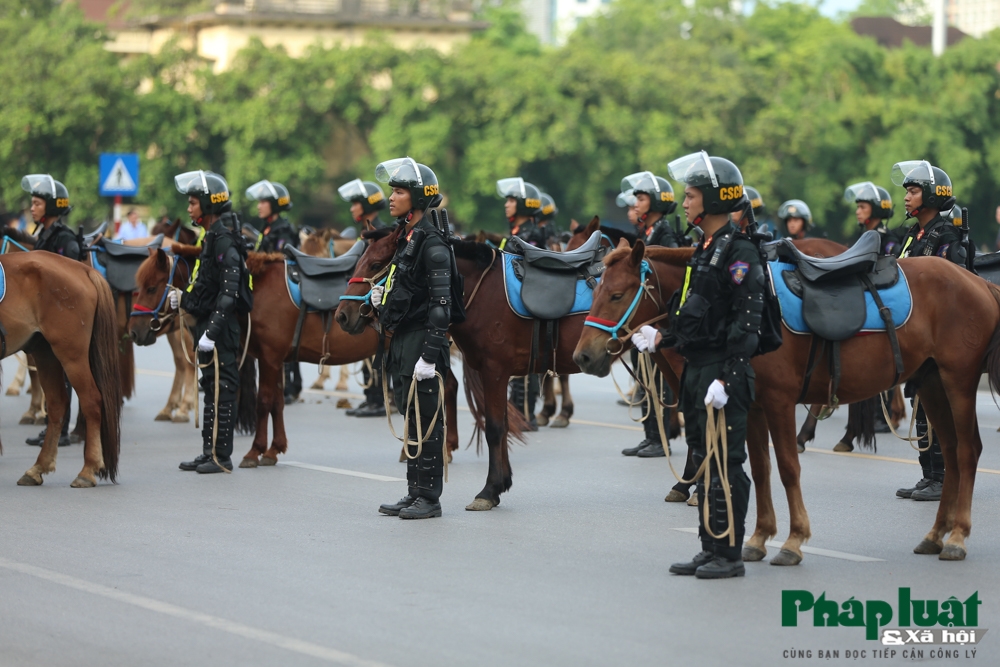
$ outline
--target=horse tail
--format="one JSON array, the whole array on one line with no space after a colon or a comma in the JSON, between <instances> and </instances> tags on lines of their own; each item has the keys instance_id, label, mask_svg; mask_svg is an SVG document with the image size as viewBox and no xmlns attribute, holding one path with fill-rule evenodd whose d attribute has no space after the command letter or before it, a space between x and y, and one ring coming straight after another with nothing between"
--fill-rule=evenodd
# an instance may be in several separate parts
<instances>
[{"instance_id":1,"label":"horse tail","mask_svg":"<svg viewBox=\"0 0 1000 667\"><path fill-rule=\"evenodd\" d=\"M89 349L89 361L91 372L101 397L102 411L100 432L104 467L99 473L100 478L116 482L120 449L120 435L121 413L123 401L121 384L121 357L118 346L118 325L115 299L109 286L95 270L87 272L97 291L97 301Z\"/></svg>"},{"instance_id":2,"label":"horse tail","mask_svg":"<svg viewBox=\"0 0 1000 667\"><path fill-rule=\"evenodd\" d=\"M875 425L876 415L881 413L880 396L876 396L865 400L850 404L848 408L848 431L854 435L854 439L858 441L862 448L877 451L875 437Z\"/></svg>"},{"instance_id":3,"label":"horse tail","mask_svg":"<svg viewBox=\"0 0 1000 667\"><path fill-rule=\"evenodd\" d=\"M474 420L473 432L470 437L469 446L475 441L477 454L481 454L482 444L482 439L485 429L485 395L483 387L481 374L466 363L463 367L463 384L468 405ZM523 415L508 401L507 405L508 425L508 445L512 438L522 444L526 442L524 433L527 429L528 424Z\"/></svg>"},{"instance_id":4,"label":"horse tail","mask_svg":"<svg viewBox=\"0 0 1000 667\"><path fill-rule=\"evenodd\" d=\"M245 435L253 435L256 429L257 379L256 364L255 359L248 356L240 370L237 397L237 415L236 428L239 433Z\"/></svg>"},{"instance_id":5,"label":"horse tail","mask_svg":"<svg viewBox=\"0 0 1000 667\"><path fill-rule=\"evenodd\" d=\"M135 369L134 344L127 331L118 338L118 346L120 354L120 379L121 391L123 398L128 399L133 397L135 390Z\"/></svg>"}]
</instances>

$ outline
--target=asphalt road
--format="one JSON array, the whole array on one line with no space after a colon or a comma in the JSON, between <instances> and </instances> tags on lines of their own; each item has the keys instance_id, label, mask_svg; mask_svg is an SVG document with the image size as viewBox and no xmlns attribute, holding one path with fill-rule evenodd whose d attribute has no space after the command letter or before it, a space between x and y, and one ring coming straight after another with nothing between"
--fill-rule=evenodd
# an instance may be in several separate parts
<instances>
[{"instance_id":1,"label":"asphalt road","mask_svg":"<svg viewBox=\"0 0 1000 667\"><path fill-rule=\"evenodd\" d=\"M1000 665L1000 433L1000 413L988 393L980 393L979 412L985 444L974 502L974 524L967 561L953 563L911 553L933 521L937 504L897 500L894 491L920 477L911 446L880 435L876 458L828 453L843 431L845 410L820 425L818 442L802 457L804 491L814 536L803 564L789 569L749 563L743 579L706 582L667 574L668 565L698 552L696 509L662 501L673 480L665 459L639 460L618 454L641 437L609 380L573 376L577 421L567 430L544 429L511 453L515 485L493 512L476 513L463 510L483 485L487 462L471 448L458 451L444 492L442 519L409 523L377 514L377 505L403 496L405 470L384 420L346 418L331 394L306 392L304 401L285 410L291 448L283 461L320 466L320 470L289 465L208 476L180 472L176 464L201 450L194 424L153 423L169 389L169 351L162 343L138 352L138 396L125 405L120 483L81 491L68 487L82 464L81 446L60 449L59 468L38 488L15 486L38 452L22 442L38 428L16 425L29 397L3 397L0 407L4 451L0 467L0 665L398 665L768 665L825 660L820 651L839 651L840 662L911 662L897 646L895 657L875 657L883 647L857 627L812 627L812 613L799 614L797 627L782 627L782 590L803 590L830 600L886 600L895 608L899 587L910 587L914 599L980 598L978 627L990 630L977 647L962 647L958 660ZM777 474L773 487L782 535L787 534L787 510ZM673 463L682 467L685 445L675 441ZM470 418L461 413L462 444L469 438ZM250 437L237 437L237 456L248 450ZM848 651L866 651L864 660L844 658ZM12 360L7 359L3 379L12 378ZM316 367L303 366L309 384Z\"/></svg>"}]
</instances>

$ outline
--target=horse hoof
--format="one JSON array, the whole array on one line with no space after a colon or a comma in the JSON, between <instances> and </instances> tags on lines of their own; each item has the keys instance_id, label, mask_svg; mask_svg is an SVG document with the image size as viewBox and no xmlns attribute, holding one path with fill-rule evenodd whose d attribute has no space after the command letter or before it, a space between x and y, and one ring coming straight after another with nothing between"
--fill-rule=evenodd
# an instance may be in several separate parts
<instances>
[{"instance_id":1,"label":"horse hoof","mask_svg":"<svg viewBox=\"0 0 1000 667\"><path fill-rule=\"evenodd\" d=\"M182 415L177 415L172 417L170 421L177 424L188 423L190 422L190 414L184 414Z\"/></svg>"},{"instance_id":2,"label":"horse hoof","mask_svg":"<svg viewBox=\"0 0 1000 667\"><path fill-rule=\"evenodd\" d=\"M165 422L172 421L172 415L168 412L161 412L154 417L154 421L161 422Z\"/></svg>"},{"instance_id":3,"label":"horse hoof","mask_svg":"<svg viewBox=\"0 0 1000 667\"><path fill-rule=\"evenodd\" d=\"M564 428L568 427L570 423L568 419L562 415L557 415L551 422L549 425L550 428Z\"/></svg>"},{"instance_id":4,"label":"horse hoof","mask_svg":"<svg viewBox=\"0 0 1000 667\"><path fill-rule=\"evenodd\" d=\"M257 459L253 458L244 458L239 465L240 468L257 468L259 464Z\"/></svg>"},{"instance_id":5,"label":"horse hoof","mask_svg":"<svg viewBox=\"0 0 1000 667\"><path fill-rule=\"evenodd\" d=\"M751 545L745 545L742 551L742 559L747 562L758 562L763 560L766 555L766 551Z\"/></svg>"},{"instance_id":6,"label":"horse hoof","mask_svg":"<svg viewBox=\"0 0 1000 667\"><path fill-rule=\"evenodd\" d=\"M781 549L778 555L770 561L770 565L783 566L792 566L797 565L801 562L802 558L799 554L787 549Z\"/></svg>"},{"instance_id":7,"label":"horse hoof","mask_svg":"<svg viewBox=\"0 0 1000 667\"><path fill-rule=\"evenodd\" d=\"M266 456L262 456L259 462L259 466L266 467L275 466L277 462L276 458L271 458Z\"/></svg>"},{"instance_id":8,"label":"horse hoof","mask_svg":"<svg viewBox=\"0 0 1000 667\"><path fill-rule=\"evenodd\" d=\"M19 423L21 425L35 425L35 417L32 415L25 415L20 418Z\"/></svg>"},{"instance_id":9,"label":"horse hoof","mask_svg":"<svg viewBox=\"0 0 1000 667\"><path fill-rule=\"evenodd\" d=\"M42 485L43 481L40 475L36 477L27 472L18 480L17 485L22 486L38 486Z\"/></svg>"},{"instance_id":10,"label":"horse hoof","mask_svg":"<svg viewBox=\"0 0 1000 667\"><path fill-rule=\"evenodd\" d=\"M345 384L338 384L335 388L336 391L346 392L350 388ZM321 385L317 388L322 389L323 385Z\"/></svg>"},{"instance_id":11,"label":"horse hoof","mask_svg":"<svg viewBox=\"0 0 1000 667\"><path fill-rule=\"evenodd\" d=\"M943 549L942 545L925 538L913 550L915 554L928 555L942 554Z\"/></svg>"},{"instance_id":12,"label":"horse hoof","mask_svg":"<svg viewBox=\"0 0 1000 667\"><path fill-rule=\"evenodd\" d=\"M940 560L960 561L966 559L966 549L958 545L952 544L946 544L939 555Z\"/></svg>"},{"instance_id":13,"label":"horse hoof","mask_svg":"<svg viewBox=\"0 0 1000 667\"><path fill-rule=\"evenodd\" d=\"M536 422L539 427L543 427L549 425L550 420L548 416L543 414L538 414L536 417Z\"/></svg>"},{"instance_id":14,"label":"horse hoof","mask_svg":"<svg viewBox=\"0 0 1000 667\"><path fill-rule=\"evenodd\" d=\"M70 486L73 488L91 488L96 487L96 482L82 477L83 476L77 476L73 481Z\"/></svg>"},{"instance_id":15,"label":"horse hoof","mask_svg":"<svg viewBox=\"0 0 1000 667\"><path fill-rule=\"evenodd\" d=\"M318 381L313 383L310 387L311 390L323 390L325 385L321 382ZM346 391L346 388L343 390Z\"/></svg>"},{"instance_id":16,"label":"horse hoof","mask_svg":"<svg viewBox=\"0 0 1000 667\"><path fill-rule=\"evenodd\" d=\"M17 389L13 387L9 387L6 391L6 395L9 396L19 396L21 392L20 393L20 389Z\"/></svg>"},{"instance_id":17,"label":"horse hoof","mask_svg":"<svg viewBox=\"0 0 1000 667\"><path fill-rule=\"evenodd\" d=\"M34 419L34 425L47 425L47 417L43 415L44 416L36 416Z\"/></svg>"},{"instance_id":18,"label":"horse hoof","mask_svg":"<svg viewBox=\"0 0 1000 667\"><path fill-rule=\"evenodd\" d=\"M494 508L497 505L493 501L481 498L476 498L473 502L466 507L466 511L488 511Z\"/></svg>"},{"instance_id":19,"label":"horse hoof","mask_svg":"<svg viewBox=\"0 0 1000 667\"><path fill-rule=\"evenodd\" d=\"M683 493L675 489L671 489L663 501L668 502L686 502L688 497Z\"/></svg>"},{"instance_id":20,"label":"horse hoof","mask_svg":"<svg viewBox=\"0 0 1000 667\"><path fill-rule=\"evenodd\" d=\"M837 443L833 448L833 451L840 453L852 452L854 448L852 443L846 442L842 440Z\"/></svg>"}]
</instances>

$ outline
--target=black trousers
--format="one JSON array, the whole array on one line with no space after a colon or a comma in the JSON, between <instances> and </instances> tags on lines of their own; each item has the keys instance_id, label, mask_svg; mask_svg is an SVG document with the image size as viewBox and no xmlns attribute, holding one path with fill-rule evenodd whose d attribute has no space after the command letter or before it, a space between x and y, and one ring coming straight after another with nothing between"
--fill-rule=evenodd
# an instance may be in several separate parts
<instances>
[{"instance_id":1,"label":"black trousers","mask_svg":"<svg viewBox=\"0 0 1000 667\"><path fill-rule=\"evenodd\" d=\"M229 459L233 451L233 438L235 426L235 410L239 380L239 359L240 327L235 315L228 318L222 332L220 339L216 341L215 350L218 355L219 367L218 378L216 375L212 352L198 351L197 357L201 372L200 387L204 394L203 449L204 454L211 454L212 448L213 426L218 419L218 432L215 444L216 455L220 460ZM196 323L193 333L196 343L207 329L208 319ZM216 381L219 386L218 415L215 411L215 393Z\"/></svg>"},{"instance_id":2,"label":"black trousers","mask_svg":"<svg viewBox=\"0 0 1000 667\"><path fill-rule=\"evenodd\" d=\"M924 478L943 483L944 479L945 469L943 456L937 434L933 434L929 449L927 441L928 422L922 404L917 409L915 420L915 429L919 437L918 446L926 451L918 452L918 458Z\"/></svg>"}]
</instances>

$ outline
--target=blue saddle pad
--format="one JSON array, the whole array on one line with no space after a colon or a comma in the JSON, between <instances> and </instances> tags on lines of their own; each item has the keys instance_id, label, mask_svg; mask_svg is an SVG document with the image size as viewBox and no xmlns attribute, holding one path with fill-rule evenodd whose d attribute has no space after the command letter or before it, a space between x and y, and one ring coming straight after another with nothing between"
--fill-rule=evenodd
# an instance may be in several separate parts
<instances>
[{"instance_id":1,"label":"blue saddle pad","mask_svg":"<svg viewBox=\"0 0 1000 667\"><path fill-rule=\"evenodd\" d=\"M292 281L287 269L285 272L287 289L288 289L288 293L293 303L297 309L301 309L302 305L301 289L299 284ZM286 264L295 264L293 260L286 259Z\"/></svg>"},{"instance_id":2,"label":"blue saddle pad","mask_svg":"<svg viewBox=\"0 0 1000 667\"><path fill-rule=\"evenodd\" d=\"M536 319L525 306L521 296L522 283L517 277L513 267L514 255L503 253L504 271L504 282L508 303L512 311L520 317L528 319ZM586 281L581 279L576 282L574 303L568 315L587 313L591 308L593 296L593 290L588 286Z\"/></svg>"},{"instance_id":3,"label":"blue saddle pad","mask_svg":"<svg viewBox=\"0 0 1000 667\"><path fill-rule=\"evenodd\" d=\"M6 286L5 279L5 273L2 264L0 264L0 301L1 303L5 295L5 290Z\"/></svg>"},{"instance_id":4,"label":"blue saddle pad","mask_svg":"<svg viewBox=\"0 0 1000 667\"><path fill-rule=\"evenodd\" d=\"M795 334L810 334L811 332L804 320L802 312L803 300L792 293L786 284L782 272L796 269L794 264L778 261L768 262L773 286L779 301L782 319L787 327ZM906 323L912 310L912 301L908 284L904 272L900 268L898 281L893 287L877 291L885 306L889 307L896 329ZM866 305L866 319L860 332L876 332L885 331L885 325L874 302L872 295L865 290L864 294Z\"/></svg>"}]
</instances>

